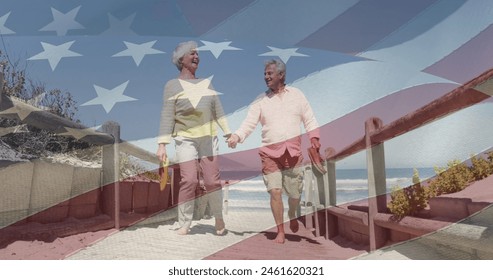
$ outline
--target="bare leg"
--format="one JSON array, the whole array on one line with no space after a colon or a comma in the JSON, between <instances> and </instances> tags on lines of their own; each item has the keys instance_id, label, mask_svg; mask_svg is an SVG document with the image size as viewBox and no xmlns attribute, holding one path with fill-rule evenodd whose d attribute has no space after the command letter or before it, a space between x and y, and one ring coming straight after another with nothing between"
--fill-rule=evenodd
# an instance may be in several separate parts
<instances>
[{"instance_id":1,"label":"bare leg","mask_svg":"<svg viewBox=\"0 0 493 280\"><path fill-rule=\"evenodd\" d=\"M274 241L274 242L279 243L281 244L285 242L285 236L283 220L283 212L284 208L282 198L282 190L280 189L272 189L270 192L270 202L271 208L277 228L277 235Z\"/></svg>"},{"instance_id":2,"label":"bare leg","mask_svg":"<svg viewBox=\"0 0 493 280\"><path fill-rule=\"evenodd\" d=\"M220 235L224 235L226 232L225 224L223 219L221 218L215 218L215 226L216 234L222 236Z\"/></svg>"},{"instance_id":3,"label":"bare leg","mask_svg":"<svg viewBox=\"0 0 493 280\"><path fill-rule=\"evenodd\" d=\"M299 226L298 222L296 218L296 211L299 205L300 201L299 197L298 199L292 198L290 197L288 200L289 208L288 212L288 216L290 220L290 228L293 233L297 232L299 230Z\"/></svg>"},{"instance_id":4,"label":"bare leg","mask_svg":"<svg viewBox=\"0 0 493 280\"><path fill-rule=\"evenodd\" d=\"M176 234L181 235L187 235L190 231L190 229L188 227L184 226L176 230Z\"/></svg>"}]
</instances>

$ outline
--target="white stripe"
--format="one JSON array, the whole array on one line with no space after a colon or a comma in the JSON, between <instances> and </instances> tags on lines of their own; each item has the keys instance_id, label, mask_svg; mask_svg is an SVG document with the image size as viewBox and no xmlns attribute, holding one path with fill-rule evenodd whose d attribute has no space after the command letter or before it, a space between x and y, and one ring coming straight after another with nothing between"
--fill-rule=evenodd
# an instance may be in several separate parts
<instances>
[{"instance_id":1,"label":"white stripe","mask_svg":"<svg viewBox=\"0 0 493 280\"><path fill-rule=\"evenodd\" d=\"M225 40L257 42L293 45L302 40L356 4L359 0L338 0L334 1L318 0L312 0L308 2L295 0L271 0L269 1L257 1L217 26L217 27L204 34L203 38L213 40Z\"/></svg>"},{"instance_id":2,"label":"white stripe","mask_svg":"<svg viewBox=\"0 0 493 280\"><path fill-rule=\"evenodd\" d=\"M381 48L391 41L395 41L404 34L408 34L410 29L416 28L424 22L434 18L434 14L440 13L440 10L451 4L452 0L442 0L419 15L407 25L402 28L373 47L369 51L361 53L361 56L377 60L401 64L421 70L433 64L463 45L493 23L493 3L489 0L483 0L467 1L455 12L422 34L417 36L411 40L388 48Z\"/></svg>"},{"instance_id":3,"label":"white stripe","mask_svg":"<svg viewBox=\"0 0 493 280\"><path fill-rule=\"evenodd\" d=\"M304 92L312 107L320 124L328 123L374 101L407 88L425 84L438 83L450 83L450 81L445 79L422 72L388 63L373 61L363 61L357 62L349 63L326 69L317 73L302 79L295 81L292 85L299 88Z\"/></svg>"},{"instance_id":4,"label":"white stripe","mask_svg":"<svg viewBox=\"0 0 493 280\"><path fill-rule=\"evenodd\" d=\"M408 167L433 166L446 167L448 162L455 160L463 161L471 157L471 155L476 154L491 148L493 141L493 130L489 129L493 118L493 103L481 103L467 108L402 135L387 141L385 145L386 165L393 167Z\"/></svg>"}]
</instances>

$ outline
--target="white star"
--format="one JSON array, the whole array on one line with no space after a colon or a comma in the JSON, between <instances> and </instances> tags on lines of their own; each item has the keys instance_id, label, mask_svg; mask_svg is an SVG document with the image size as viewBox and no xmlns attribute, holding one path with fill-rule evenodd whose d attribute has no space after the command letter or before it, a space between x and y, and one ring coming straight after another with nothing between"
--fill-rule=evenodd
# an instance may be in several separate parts
<instances>
[{"instance_id":1,"label":"white star","mask_svg":"<svg viewBox=\"0 0 493 280\"><path fill-rule=\"evenodd\" d=\"M214 56L216 59L220 56L223 51L228 50L242 50L242 49L230 46L231 42L232 41L216 43L207 41L200 41L205 44L204 45L196 49L201 50L199 51L206 50L211 51Z\"/></svg>"},{"instance_id":2,"label":"white star","mask_svg":"<svg viewBox=\"0 0 493 280\"><path fill-rule=\"evenodd\" d=\"M133 14L126 18L122 20L120 20L110 14L108 14L109 21L110 27L100 35L138 35L129 27L132 25L135 15L136 14Z\"/></svg>"},{"instance_id":3,"label":"white star","mask_svg":"<svg viewBox=\"0 0 493 280\"><path fill-rule=\"evenodd\" d=\"M488 95L493 96L493 80L491 79L490 79L486 81L485 82L480 84L473 88L483 93Z\"/></svg>"},{"instance_id":4,"label":"white star","mask_svg":"<svg viewBox=\"0 0 493 280\"><path fill-rule=\"evenodd\" d=\"M303 57L307 57L308 55L297 53L298 48L292 48L282 49L268 46L271 50L272 51L268 52L258 55L261 56L277 56L285 63L287 63L289 59L293 56Z\"/></svg>"},{"instance_id":5,"label":"white star","mask_svg":"<svg viewBox=\"0 0 493 280\"><path fill-rule=\"evenodd\" d=\"M111 57L114 57L131 56L138 67L145 55L152 54L160 54L165 52L163 52L152 48L153 46L156 42L156 41L157 40L141 44L136 44L124 41L125 46L126 45L127 49L116 54Z\"/></svg>"},{"instance_id":6,"label":"white star","mask_svg":"<svg viewBox=\"0 0 493 280\"><path fill-rule=\"evenodd\" d=\"M0 35L14 34L15 32L10 29L6 27L5 26L6 21L8 18L11 12L9 12L1 17L0 18Z\"/></svg>"},{"instance_id":7,"label":"white star","mask_svg":"<svg viewBox=\"0 0 493 280\"><path fill-rule=\"evenodd\" d=\"M81 129L66 127L63 128L68 132L60 133L59 134L59 135L66 136L71 136L79 140L86 136L91 135L105 135L104 133L98 132L90 128Z\"/></svg>"},{"instance_id":8,"label":"white star","mask_svg":"<svg viewBox=\"0 0 493 280\"><path fill-rule=\"evenodd\" d=\"M32 57L28 58L28 60L36 60L47 59L53 71L54 71L56 67L62 58L68 57L72 57L83 56L80 54L69 50L69 49L75 41L71 41L60 45L52 45L48 43L41 42L44 51Z\"/></svg>"},{"instance_id":9,"label":"white star","mask_svg":"<svg viewBox=\"0 0 493 280\"><path fill-rule=\"evenodd\" d=\"M35 107L29 106L30 107L23 106L19 106L14 103L14 106L2 111L0 111L0 115L14 114L18 114L17 115L21 121L24 121L32 112L39 111L43 111L40 109Z\"/></svg>"},{"instance_id":10,"label":"white star","mask_svg":"<svg viewBox=\"0 0 493 280\"><path fill-rule=\"evenodd\" d=\"M178 94L185 93L178 99L188 99L194 108L196 108L202 97L207 96L213 96L219 94L214 90L210 89L211 79L207 78L197 83L188 82L188 81L179 79L179 81L182 87L183 91Z\"/></svg>"},{"instance_id":11,"label":"white star","mask_svg":"<svg viewBox=\"0 0 493 280\"><path fill-rule=\"evenodd\" d=\"M122 84L110 90L94 85L98 97L95 98L81 105L81 106L94 105L102 105L107 113L111 111L114 105L119 102L136 101L137 99L127 96L123 94L127 86L129 81L127 81Z\"/></svg>"},{"instance_id":12,"label":"white star","mask_svg":"<svg viewBox=\"0 0 493 280\"><path fill-rule=\"evenodd\" d=\"M47 25L40 29L40 31L55 31L58 36L65 36L68 30L77 29L84 29L84 26L74 20L81 6L80 7L75 8L68 12L69 13L64 14L57 10L53 8L51 8L52 13L53 17L53 21Z\"/></svg>"}]
</instances>

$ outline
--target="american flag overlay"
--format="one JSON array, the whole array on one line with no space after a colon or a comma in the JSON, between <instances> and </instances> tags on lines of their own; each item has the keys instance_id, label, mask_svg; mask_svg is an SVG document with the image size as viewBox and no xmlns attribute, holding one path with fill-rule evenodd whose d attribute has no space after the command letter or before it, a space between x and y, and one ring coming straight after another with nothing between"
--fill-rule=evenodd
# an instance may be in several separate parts
<instances>
[{"instance_id":1,"label":"american flag overlay","mask_svg":"<svg viewBox=\"0 0 493 280\"><path fill-rule=\"evenodd\" d=\"M364 121L374 116L388 124L436 100L493 68L493 2L489 0L420 0L406 1L384 0L213 0L209 1L197 0L0 0L0 49L4 62L24 70L29 81L43 84L46 90L59 89L72 95L78 109L75 118L81 121L76 125L47 126L56 134L83 140L102 134L100 127L110 121L120 124L120 139L152 154L156 152L163 98L164 84L180 74L172 63L172 52L181 41L197 41L200 60L197 76L211 82L220 99L231 130L236 130L245 118L250 104L267 89L263 79L264 61L275 58L282 60L287 66L286 83L301 90L310 103L321 129L321 146L339 151L364 135ZM485 100L450 115L442 116L403 135L389 139L386 143L386 164L391 167L424 167L443 166L451 159L466 160L471 156L491 149L493 142L491 88L484 87ZM258 150L261 143L260 126L233 151L221 138L220 148L222 179L247 180L233 171L250 171L260 173ZM0 118L13 116L22 121L37 122L40 106L20 110L1 98ZM337 166L344 168L365 168L364 155L360 153L342 160ZM40 209L10 217L0 227L6 227L48 206L42 203ZM68 194L50 199L50 205L64 202L67 197L76 197L85 191L73 191ZM13 128L0 128L0 137L20 131L23 127ZM310 141L304 135L302 151L306 151ZM168 154L174 158L173 145L168 145ZM34 97L27 103L37 105ZM4 206L7 212L16 208ZM150 164L149 171L157 167Z\"/></svg>"}]
</instances>

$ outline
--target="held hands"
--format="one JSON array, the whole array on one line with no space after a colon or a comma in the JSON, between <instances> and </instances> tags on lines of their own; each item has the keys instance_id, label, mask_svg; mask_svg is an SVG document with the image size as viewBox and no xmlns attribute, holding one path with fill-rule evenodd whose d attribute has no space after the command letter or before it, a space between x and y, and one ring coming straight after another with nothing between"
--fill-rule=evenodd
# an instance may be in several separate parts
<instances>
[{"instance_id":1,"label":"held hands","mask_svg":"<svg viewBox=\"0 0 493 280\"><path fill-rule=\"evenodd\" d=\"M239 141L240 140L238 135L234 134L231 134L227 140L225 141L228 143L228 147L231 148L236 148L237 144Z\"/></svg>"},{"instance_id":2,"label":"held hands","mask_svg":"<svg viewBox=\"0 0 493 280\"><path fill-rule=\"evenodd\" d=\"M239 141L240 140L238 135L234 134L233 134L225 141L228 143L228 147L235 149ZM316 149L320 149L321 145L318 138L313 137L313 138L310 139L311 143L311 146Z\"/></svg>"}]
</instances>

